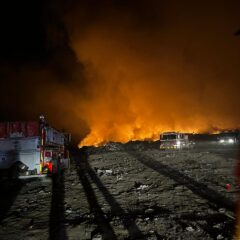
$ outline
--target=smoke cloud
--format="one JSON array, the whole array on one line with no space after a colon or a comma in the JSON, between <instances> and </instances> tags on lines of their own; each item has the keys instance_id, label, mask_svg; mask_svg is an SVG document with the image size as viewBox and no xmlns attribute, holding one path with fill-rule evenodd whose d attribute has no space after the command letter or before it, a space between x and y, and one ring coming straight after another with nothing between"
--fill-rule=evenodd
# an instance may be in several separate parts
<instances>
[{"instance_id":1,"label":"smoke cloud","mask_svg":"<svg viewBox=\"0 0 240 240\"><path fill-rule=\"evenodd\" d=\"M82 5L76 8L66 20L70 35L71 45L79 60L86 68L87 87L89 99L83 102L79 101L78 108L90 128L90 132L80 145L94 144L109 141L126 141L136 139L157 138L160 131L177 131L196 132L213 131L217 129L238 128L240 112L238 97L240 71L238 69L240 57L240 41L232 36L240 21L237 10L238 3L234 1L223 3L218 1L206 2L177 1L161 3L157 1L112 1L100 6L97 12L88 5ZM79 12L79 7L85 13Z\"/></svg>"},{"instance_id":2,"label":"smoke cloud","mask_svg":"<svg viewBox=\"0 0 240 240\"><path fill-rule=\"evenodd\" d=\"M110 141L119 141L123 142L139 139L157 139L161 131L203 132L240 127L240 103L239 99L240 75L239 65L240 59L240 39L233 35L239 27L240 19L238 11L240 4L236 1L180 1L135 1L118 0L112 1L92 1L72 1L65 3L52 4L57 19L61 19L62 27L54 23L48 25L48 42L54 50L53 57L50 62L45 65L40 70L32 67L16 73L14 77L21 79L20 84L37 90L29 91L28 98L24 97L24 113L28 112L36 114L42 109L52 121L57 121L59 127L68 129L78 136L81 141L80 145L95 145Z\"/></svg>"}]
</instances>

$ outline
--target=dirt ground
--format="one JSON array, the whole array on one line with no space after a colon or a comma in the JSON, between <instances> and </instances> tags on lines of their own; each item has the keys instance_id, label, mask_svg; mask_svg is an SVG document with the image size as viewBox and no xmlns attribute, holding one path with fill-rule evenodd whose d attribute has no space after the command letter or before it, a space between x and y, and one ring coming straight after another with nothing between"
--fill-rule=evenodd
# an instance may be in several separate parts
<instances>
[{"instance_id":1,"label":"dirt ground","mask_svg":"<svg viewBox=\"0 0 240 240\"><path fill-rule=\"evenodd\" d=\"M71 240L84 239L147 239L151 240L160 239L233 239L235 215L234 213L237 190L234 184L234 169L238 156L238 146L221 146L211 143L198 144L192 150L178 151L160 151L157 144L145 142L135 142L126 144L111 143L103 147L97 148L91 147L72 152L72 162L71 169L60 176L56 176L52 179L48 178L8 181L4 180L0 182L1 191L0 202L0 239L27 239L31 240L50 239L67 239Z\"/></svg>"}]
</instances>

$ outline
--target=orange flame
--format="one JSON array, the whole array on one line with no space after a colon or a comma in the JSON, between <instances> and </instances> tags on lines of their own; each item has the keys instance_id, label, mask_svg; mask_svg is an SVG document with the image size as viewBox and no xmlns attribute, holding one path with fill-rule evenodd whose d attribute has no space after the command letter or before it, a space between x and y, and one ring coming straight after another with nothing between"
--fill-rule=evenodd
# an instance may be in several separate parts
<instances>
[{"instance_id":1,"label":"orange flame","mask_svg":"<svg viewBox=\"0 0 240 240\"><path fill-rule=\"evenodd\" d=\"M220 11L218 21L213 20L210 8L204 8L206 18L209 24L202 26L202 15L196 7L187 12L182 4L177 5L175 10L178 14L175 20L163 11L162 14L149 15L156 9L169 8L169 12L173 11L171 4L158 7L157 0L147 5L149 12L142 6L144 10L139 12L134 8L128 11L124 8L115 9L111 4L104 5L101 13L82 29L77 23L78 16L83 16L76 11L76 19L70 16L67 23L70 28L71 36L71 47L75 52L79 61L83 64L86 82L84 94L86 98L82 97L74 106L78 111L77 116L85 121L90 130L79 146L90 145L98 145L110 141L126 142L130 140L143 139L158 139L160 132L167 131L196 132L213 132L219 129L239 128L240 105L239 96L240 81L239 60L239 42L230 40L229 31L234 25L235 20L225 13L225 7ZM141 17L146 13L145 19ZM166 29L164 23L168 24ZM192 11L196 11L194 15Z\"/></svg>"}]
</instances>

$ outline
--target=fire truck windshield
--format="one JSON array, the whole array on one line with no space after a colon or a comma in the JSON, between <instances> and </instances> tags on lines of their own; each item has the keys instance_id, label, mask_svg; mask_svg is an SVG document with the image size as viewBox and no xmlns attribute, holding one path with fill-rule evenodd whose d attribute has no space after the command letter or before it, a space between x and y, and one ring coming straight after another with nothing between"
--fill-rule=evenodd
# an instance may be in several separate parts
<instances>
[{"instance_id":1,"label":"fire truck windshield","mask_svg":"<svg viewBox=\"0 0 240 240\"><path fill-rule=\"evenodd\" d=\"M167 135L163 135L161 136L161 140L173 140L177 139L177 135L175 134L171 134Z\"/></svg>"}]
</instances>

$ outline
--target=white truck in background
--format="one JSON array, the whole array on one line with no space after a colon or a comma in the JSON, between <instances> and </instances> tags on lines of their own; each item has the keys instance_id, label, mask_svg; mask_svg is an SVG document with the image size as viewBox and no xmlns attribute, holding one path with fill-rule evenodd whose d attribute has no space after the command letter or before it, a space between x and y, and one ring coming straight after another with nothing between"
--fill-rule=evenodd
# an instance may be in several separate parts
<instances>
[{"instance_id":1,"label":"white truck in background","mask_svg":"<svg viewBox=\"0 0 240 240\"><path fill-rule=\"evenodd\" d=\"M42 115L38 121L16 122L0 122L0 171L2 174L12 178L32 176L40 176L57 173L58 172L69 168L70 164L69 152L66 148L70 140L70 135L58 131L47 124L44 117Z\"/></svg>"},{"instance_id":2,"label":"white truck in background","mask_svg":"<svg viewBox=\"0 0 240 240\"><path fill-rule=\"evenodd\" d=\"M224 131L218 134L218 140L219 144L224 145L229 145L238 144L239 142L239 132L233 131Z\"/></svg>"},{"instance_id":3,"label":"white truck in background","mask_svg":"<svg viewBox=\"0 0 240 240\"><path fill-rule=\"evenodd\" d=\"M174 149L189 149L192 145L189 140L187 134L176 132L165 132L160 135L160 148L161 150Z\"/></svg>"}]
</instances>

